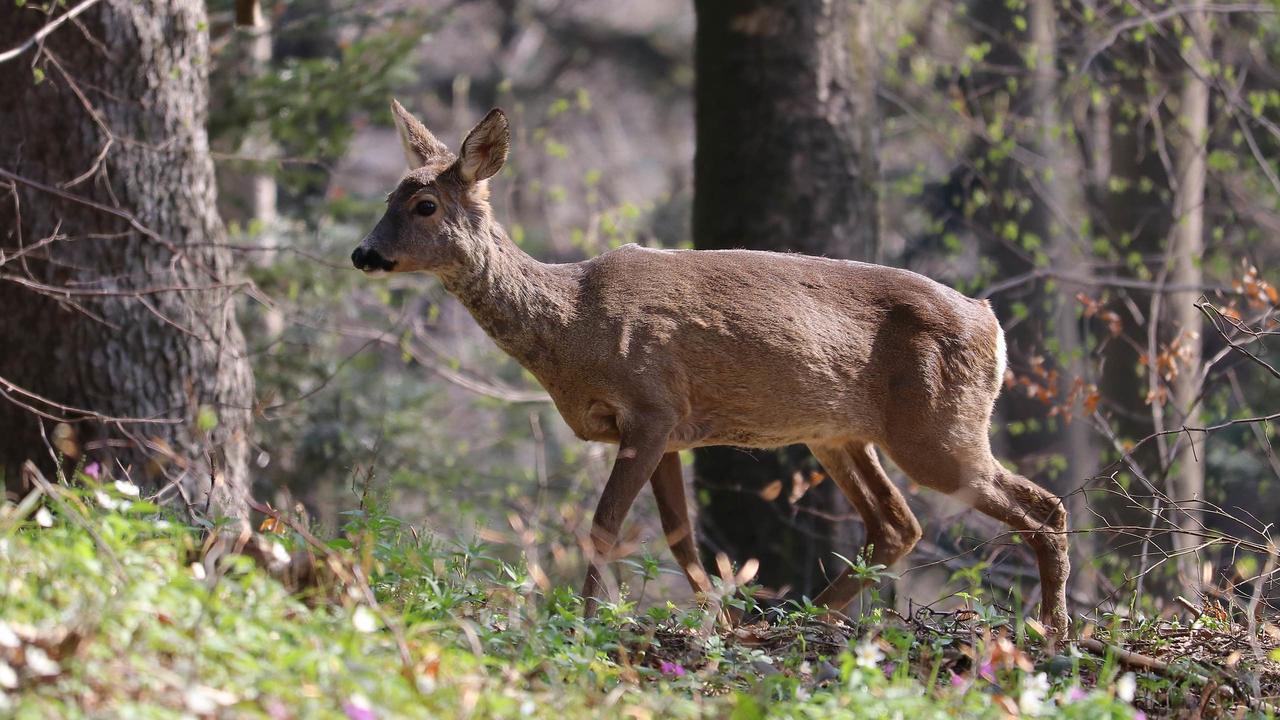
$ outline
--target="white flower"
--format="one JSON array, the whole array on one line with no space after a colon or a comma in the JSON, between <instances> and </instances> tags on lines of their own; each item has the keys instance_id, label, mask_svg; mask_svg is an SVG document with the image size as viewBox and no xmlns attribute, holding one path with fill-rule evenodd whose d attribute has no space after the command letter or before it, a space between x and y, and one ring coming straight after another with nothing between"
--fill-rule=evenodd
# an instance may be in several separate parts
<instances>
[{"instance_id":1,"label":"white flower","mask_svg":"<svg viewBox=\"0 0 1280 720\"><path fill-rule=\"evenodd\" d=\"M34 674L40 676L53 676L58 674L61 670L59 664L50 658L44 650L35 646L28 646L25 651L25 658L28 669Z\"/></svg>"},{"instance_id":2,"label":"white flower","mask_svg":"<svg viewBox=\"0 0 1280 720\"><path fill-rule=\"evenodd\" d=\"M48 528L53 525L53 517L46 507L41 507L35 513L34 518L37 524L41 527Z\"/></svg>"},{"instance_id":3,"label":"white flower","mask_svg":"<svg viewBox=\"0 0 1280 720\"><path fill-rule=\"evenodd\" d=\"M117 491L123 495L130 497L138 497L140 494L140 490L138 486L126 480L119 480L114 482L114 486Z\"/></svg>"},{"instance_id":4,"label":"white flower","mask_svg":"<svg viewBox=\"0 0 1280 720\"><path fill-rule=\"evenodd\" d=\"M213 714L220 706L228 706L237 703L237 696L227 691L201 685L190 687L184 694L185 703L188 709L194 713L202 715Z\"/></svg>"},{"instance_id":5,"label":"white flower","mask_svg":"<svg viewBox=\"0 0 1280 720\"><path fill-rule=\"evenodd\" d=\"M1042 672L1032 676L1024 676L1018 705L1021 712L1028 715L1037 715L1041 713L1044 707L1044 698L1049 688L1049 683L1046 673Z\"/></svg>"},{"instance_id":6,"label":"white flower","mask_svg":"<svg viewBox=\"0 0 1280 720\"><path fill-rule=\"evenodd\" d=\"M14 649L18 648L21 644L20 640L9 624L0 620L0 647L4 647Z\"/></svg>"},{"instance_id":7,"label":"white flower","mask_svg":"<svg viewBox=\"0 0 1280 720\"><path fill-rule=\"evenodd\" d=\"M0 688L12 689L17 687L18 678L16 673L13 668L4 661L0 660Z\"/></svg>"},{"instance_id":8,"label":"white flower","mask_svg":"<svg viewBox=\"0 0 1280 720\"><path fill-rule=\"evenodd\" d=\"M868 641L859 645L855 651L856 662L857 666L864 668L876 668L880 662L885 658L884 654L874 642Z\"/></svg>"},{"instance_id":9,"label":"white flower","mask_svg":"<svg viewBox=\"0 0 1280 720\"><path fill-rule=\"evenodd\" d=\"M203 692L201 688L197 687L192 687L186 691L184 699L186 706L190 711L199 715L206 715L211 714L217 710L217 706L213 699Z\"/></svg>"},{"instance_id":10,"label":"white flower","mask_svg":"<svg viewBox=\"0 0 1280 720\"><path fill-rule=\"evenodd\" d=\"M287 564L291 562L291 557L288 551L282 544L277 541L272 541L271 552L274 559L278 562L283 564Z\"/></svg>"},{"instance_id":11,"label":"white flower","mask_svg":"<svg viewBox=\"0 0 1280 720\"><path fill-rule=\"evenodd\" d=\"M364 633L368 633L373 632L378 629L380 623L377 617L368 607L362 605L357 607L352 617L352 622L357 631Z\"/></svg>"},{"instance_id":12,"label":"white flower","mask_svg":"<svg viewBox=\"0 0 1280 720\"><path fill-rule=\"evenodd\" d=\"M103 508L109 511L115 511L119 506L119 502L101 490L97 490L94 494L96 502Z\"/></svg>"},{"instance_id":13,"label":"white flower","mask_svg":"<svg viewBox=\"0 0 1280 720\"><path fill-rule=\"evenodd\" d=\"M536 705L532 699L525 699L520 706L519 711L521 716L529 716L533 715L536 709Z\"/></svg>"},{"instance_id":14,"label":"white flower","mask_svg":"<svg viewBox=\"0 0 1280 720\"><path fill-rule=\"evenodd\" d=\"M190 567L193 577L197 580L202 581L206 579L206 571L203 564L199 562L193 562Z\"/></svg>"},{"instance_id":15,"label":"white flower","mask_svg":"<svg viewBox=\"0 0 1280 720\"><path fill-rule=\"evenodd\" d=\"M1137 687L1135 675L1130 671L1121 676L1116 683L1116 693L1118 698L1127 703L1131 703L1135 696Z\"/></svg>"},{"instance_id":16,"label":"white flower","mask_svg":"<svg viewBox=\"0 0 1280 720\"><path fill-rule=\"evenodd\" d=\"M1018 705L1019 709L1023 714L1033 716L1039 715L1043 710L1043 699L1032 690L1023 690L1020 695Z\"/></svg>"},{"instance_id":17,"label":"white flower","mask_svg":"<svg viewBox=\"0 0 1280 720\"><path fill-rule=\"evenodd\" d=\"M372 704L368 698L360 693L353 693L343 704L343 709L348 718L355 720L372 719L376 717L374 713Z\"/></svg>"},{"instance_id":18,"label":"white flower","mask_svg":"<svg viewBox=\"0 0 1280 720\"><path fill-rule=\"evenodd\" d=\"M438 683L435 677L425 674L417 677L416 683L420 692L424 694L429 694L435 692Z\"/></svg>"}]
</instances>

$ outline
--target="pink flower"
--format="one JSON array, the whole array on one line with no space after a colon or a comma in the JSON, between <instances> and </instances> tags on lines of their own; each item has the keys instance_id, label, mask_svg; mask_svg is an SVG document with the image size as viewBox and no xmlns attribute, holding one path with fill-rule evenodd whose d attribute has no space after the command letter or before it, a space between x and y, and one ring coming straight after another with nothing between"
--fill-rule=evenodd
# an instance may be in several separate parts
<instances>
[{"instance_id":1,"label":"pink flower","mask_svg":"<svg viewBox=\"0 0 1280 720\"><path fill-rule=\"evenodd\" d=\"M99 463L95 461L88 463L84 468L82 472L95 480L99 479L101 469Z\"/></svg>"},{"instance_id":2,"label":"pink flower","mask_svg":"<svg viewBox=\"0 0 1280 720\"><path fill-rule=\"evenodd\" d=\"M1087 693L1084 689L1077 685L1073 685L1067 692L1067 702L1077 702L1087 698Z\"/></svg>"},{"instance_id":3,"label":"pink flower","mask_svg":"<svg viewBox=\"0 0 1280 720\"><path fill-rule=\"evenodd\" d=\"M950 678L952 687L957 688L963 688L968 682L964 676L951 672L951 676Z\"/></svg>"},{"instance_id":4,"label":"pink flower","mask_svg":"<svg viewBox=\"0 0 1280 720\"><path fill-rule=\"evenodd\" d=\"M350 696L347 700L342 703L342 707L349 720L376 720L376 716L368 699L362 695L357 693Z\"/></svg>"},{"instance_id":5,"label":"pink flower","mask_svg":"<svg viewBox=\"0 0 1280 720\"><path fill-rule=\"evenodd\" d=\"M891 662L885 664L882 669L884 673L887 678L892 678L894 672L896 668L896 664Z\"/></svg>"},{"instance_id":6,"label":"pink flower","mask_svg":"<svg viewBox=\"0 0 1280 720\"><path fill-rule=\"evenodd\" d=\"M1134 714L1134 720L1147 720L1147 717L1144 712L1140 710L1136 710Z\"/></svg>"},{"instance_id":7,"label":"pink flower","mask_svg":"<svg viewBox=\"0 0 1280 720\"><path fill-rule=\"evenodd\" d=\"M996 682L993 665L990 661L986 661L979 667L979 676L991 682Z\"/></svg>"},{"instance_id":8,"label":"pink flower","mask_svg":"<svg viewBox=\"0 0 1280 720\"><path fill-rule=\"evenodd\" d=\"M681 664L665 661L660 662L660 669L663 675L674 677L681 677L685 675L687 671Z\"/></svg>"},{"instance_id":9,"label":"pink flower","mask_svg":"<svg viewBox=\"0 0 1280 720\"><path fill-rule=\"evenodd\" d=\"M290 720L294 717L285 704L279 698L269 698L264 703L264 707L270 717L274 720Z\"/></svg>"}]
</instances>

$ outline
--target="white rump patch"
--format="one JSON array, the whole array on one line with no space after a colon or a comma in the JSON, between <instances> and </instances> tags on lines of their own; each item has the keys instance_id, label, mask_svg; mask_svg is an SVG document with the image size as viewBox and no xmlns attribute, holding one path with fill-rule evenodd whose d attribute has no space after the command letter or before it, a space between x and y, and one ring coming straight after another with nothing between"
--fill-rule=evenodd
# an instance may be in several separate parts
<instances>
[{"instance_id":1,"label":"white rump patch","mask_svg":"<svg viewBox=\"0 0 1280 720\"><path fill-rule=\"evenodd\" d=\"M997 364L997 389L1003 384L1007 361L1006 357L1007 353L1006 343L1003 329L997 319L996 321L995 344L995 352Z\"/></svg>"}]
</instances>

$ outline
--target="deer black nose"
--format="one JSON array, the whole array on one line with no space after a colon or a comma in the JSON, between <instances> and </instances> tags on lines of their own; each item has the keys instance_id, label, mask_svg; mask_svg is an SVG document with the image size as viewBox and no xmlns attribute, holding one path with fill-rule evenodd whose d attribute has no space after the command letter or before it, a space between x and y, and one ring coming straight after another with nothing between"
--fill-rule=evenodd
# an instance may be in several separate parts
<instances>
[{"instance_id":1,"label":"deer black nose","mask_svg":"<svg viewBox=\"0 0 1280 720\"><path fill-rule=\"evenodd\" d=\"M393 269L396 263L385 258L376 250L357 247L352 253L351 258L354 268L362 270L376 270L389 271Z\"/></svg>"}]
</instances>

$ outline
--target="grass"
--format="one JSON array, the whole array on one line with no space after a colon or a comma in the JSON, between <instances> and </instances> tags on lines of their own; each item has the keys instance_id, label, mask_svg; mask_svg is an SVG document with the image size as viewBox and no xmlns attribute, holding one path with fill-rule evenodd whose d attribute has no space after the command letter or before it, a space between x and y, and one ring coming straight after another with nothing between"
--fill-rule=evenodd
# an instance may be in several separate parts
<instances>
[{"instance_id":1,"label":"grass","mask_svg":"<svg viewBox=\"0 0 1280 720\"><path fill-rule=\"evenodd\" d=\"M295 532L266 536L263 564L241 553L212 562L205 532L180 523L133 495L127 483L96 486L82 476L86 487L57 489L56 498L36 496L0 512L0 715L21 718L131 717L400 718L428 717L683 718L994 718L1020 714L1070 718L1133 718L1139 713L1123 698L1162 691L1149 678L1125 676L1115 662L1077 654L1040 658L1018 620L994 612L972 613L964 633L938 632L875 613L850 630L819 623L807 608L771 612L765 622L717 631L712 610L661 605L642 610L629 602L606 605L597 620L582 620L580 599L568 588L540 588L524 567L497 559L482 545L462 547L417 535L383 512L356 513L328 550L310 554ZM310 557L332 578L295 593L259 566L281 562L291 552L295 566Z\"/></svg>"}]
</instances>

